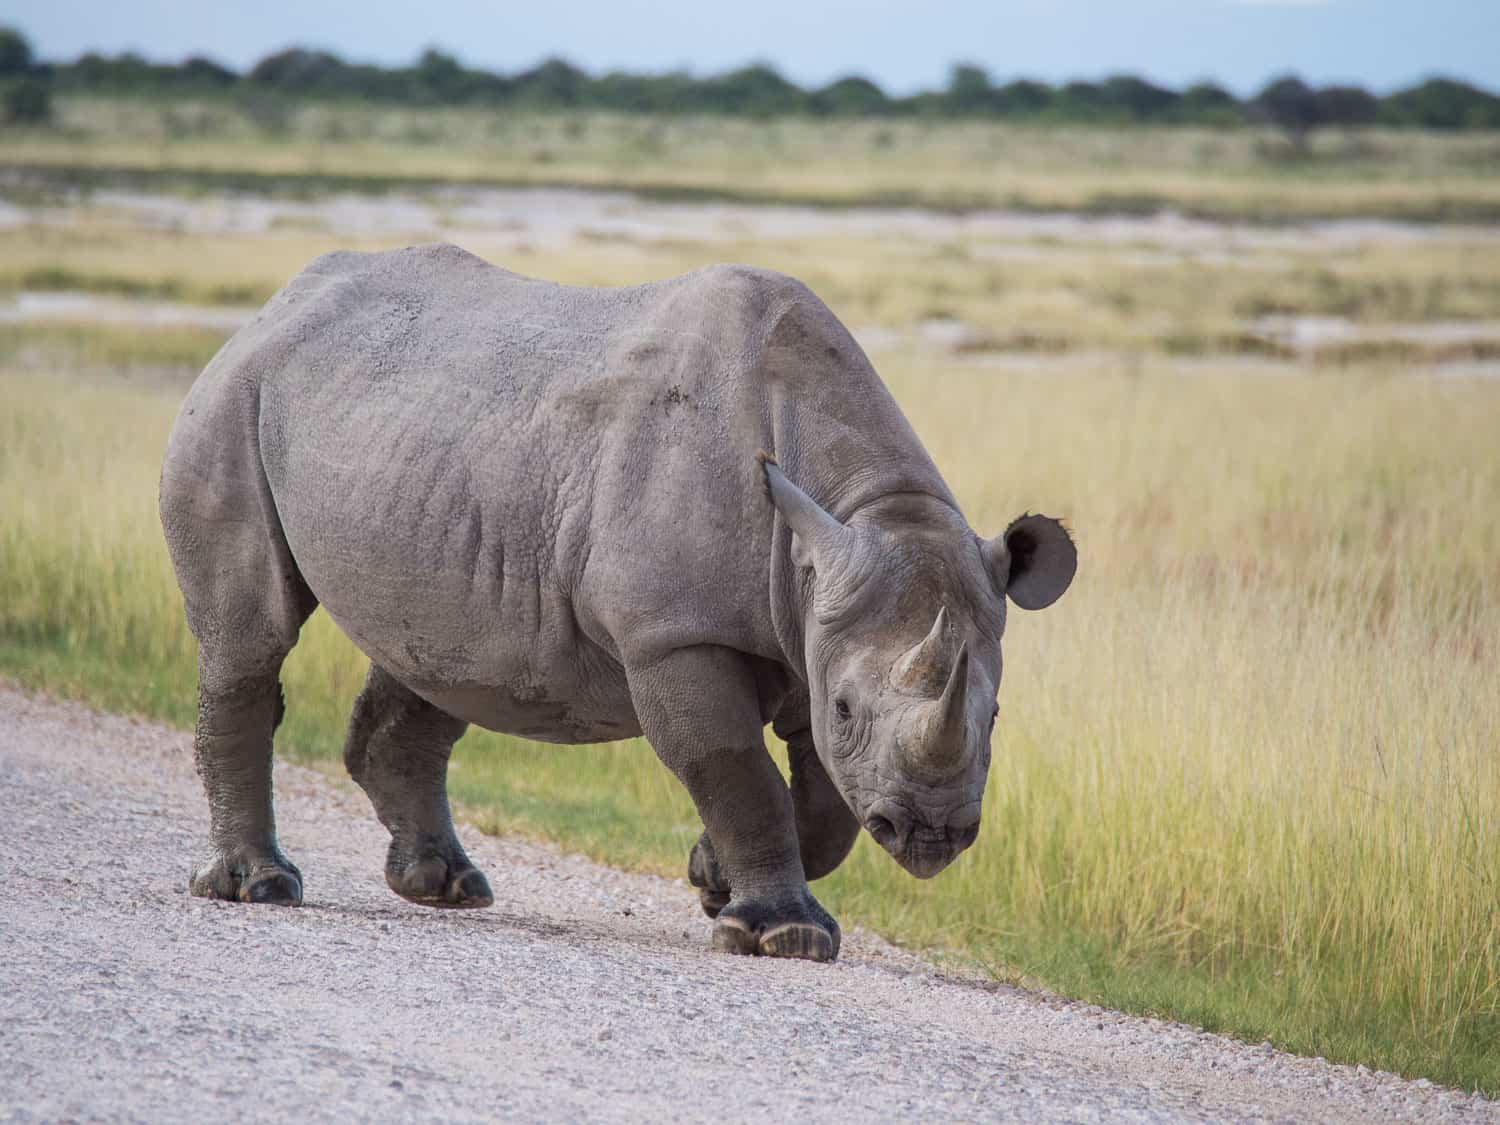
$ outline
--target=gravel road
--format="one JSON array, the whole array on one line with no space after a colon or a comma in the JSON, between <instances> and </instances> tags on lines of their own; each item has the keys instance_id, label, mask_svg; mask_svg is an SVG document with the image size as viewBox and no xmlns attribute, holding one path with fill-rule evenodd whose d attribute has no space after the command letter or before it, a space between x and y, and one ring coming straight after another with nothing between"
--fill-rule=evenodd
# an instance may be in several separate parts
<instances>
[{"instance_id":1,"label":"gravel road","mask_svg":"<svg viewBox=\"0 0 1500 1125\"><path fill-rule=\"evenodd\" d=\"M1160 1021L1137 1018L938 970L857 930L846 932L842 959L832 967L714 955L692 891L680 883L616 872L531 842L460 831L496 891L497 906L481 912L428 911L397 900L382 883L384 835L358 791L290 764L276 767L281 840L306 875L307 905L295 910L214 903L186 896L186 876L203 843L207 817L184 734L0 689L0 1119L17 1120L429 1119L749 1120L828 1119L1500 1121L1500 1104L1423 1083L1287 1055Z\"/></svg>"}]
</instances>

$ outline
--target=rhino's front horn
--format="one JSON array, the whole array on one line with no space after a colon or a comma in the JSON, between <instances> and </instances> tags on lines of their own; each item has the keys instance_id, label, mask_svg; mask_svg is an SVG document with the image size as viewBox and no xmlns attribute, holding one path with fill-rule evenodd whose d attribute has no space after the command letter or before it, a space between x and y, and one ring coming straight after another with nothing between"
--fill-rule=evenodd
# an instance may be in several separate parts
<instances>
[{"instance_id":1,"label":"rhino's front horn","mask_svg":"<svg viewBox=\"0 0 1500 1125\"><path fill-rule=\"evenodd\" d=\"M927 695L936 695L945 685L953 668L957 643L957 634L944 607L940 610L928 635L897 659L892 672L892 681L900 688Z\"/></svg>"},{"instance_id":2,"label":"rhino's front horn","mask_svg":"<svg viewBox=\"0 0 1500 1125\"><path fill-rule=\"evenodd\" d=\"M968 746L967 700L970 662L966 640L961 645L941 697L932 703L920 737L908 753L914 760L910 763L919 774L933 781L942 781L954 775L965 765Z\"/></svg>"}]
</instances>

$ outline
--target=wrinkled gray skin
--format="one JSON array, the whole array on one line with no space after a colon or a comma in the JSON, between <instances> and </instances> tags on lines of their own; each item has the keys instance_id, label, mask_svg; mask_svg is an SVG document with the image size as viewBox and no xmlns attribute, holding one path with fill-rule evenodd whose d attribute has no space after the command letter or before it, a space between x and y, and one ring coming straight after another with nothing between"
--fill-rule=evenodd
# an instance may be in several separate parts
<instances>
[{"instance_id":1,"label":"wrinkled gray skin","mask_svg":"<svg viewBox=\"0 0 1500 1125\"><path fill-rule=\"evenodd\" d=\"M1071 541L1056 521L1031 515L988 542L971 532L940 475L855 341L802 284L771 272L726 265L646 286L607 290L570 288L512 275L449 245L373 254L337 253L315 260L226 345L193 386L171 434L160 485L163 526L201 655L196 756L211 808L211 857L191 878L193 894L252 902L300 903L302 876L277 847L271 795L271 734L282 713L278 669L319 603L372 661L350 723L344 759L392 836L385 877L403 898L436 906L486 906L493 894L455 838L445 789L448 754L468 723L561 744L644 736L691 794L707 830L689 858L719 949L829 960L837 954L840 930L807 888L843 860L863 824L908 871L931 877L975 838L989 757L1007 599L1037 609L1063 593L1077 565ZM791 786L783 781L762 742L767 721L791 746Z\"/></svg>"}]
</instances>

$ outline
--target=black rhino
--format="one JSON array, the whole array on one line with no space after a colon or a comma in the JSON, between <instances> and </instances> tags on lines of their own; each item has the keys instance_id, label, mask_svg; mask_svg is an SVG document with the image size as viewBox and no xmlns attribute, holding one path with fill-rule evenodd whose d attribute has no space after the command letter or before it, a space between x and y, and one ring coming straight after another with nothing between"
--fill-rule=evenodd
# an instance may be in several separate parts
<instances>
[{"instance_id":1,"label":"black rhino","mask_svg":"<svg viewBox=\"0 0 1500 1125\"><path fill-rule=\"evenodd\" d=\"M488 906L493 892L455 838L445 787L450 748L469 723L560 744L644 736L690 793L706 827L688 862L719 949L824 960L837 956L840 929L807 888L842 862L862 825L915 876L933 876L976 838L996 710L1007 602L1040 609L1062 595L1077 569L1073 542L1057 520L1027 514L994 539L979 538L863 352L826 306L799 282L766 270L721 265L662 282L618 289L576 289L510 274L450 245L331 255L318 258L224 346L188 393L166 448L159 498L163 527L200 655L196 757L211 809L210 857L191 877L193 894L249 902L299 904L302 876L277 846L271 790L272 735L283 711L278 669L319 603L372 662L349 725L344 760L391 834L385 879L399 896L432 906ZM790 746L790 787L764 749L767 722Z\"/></svg>"}]
</instances>

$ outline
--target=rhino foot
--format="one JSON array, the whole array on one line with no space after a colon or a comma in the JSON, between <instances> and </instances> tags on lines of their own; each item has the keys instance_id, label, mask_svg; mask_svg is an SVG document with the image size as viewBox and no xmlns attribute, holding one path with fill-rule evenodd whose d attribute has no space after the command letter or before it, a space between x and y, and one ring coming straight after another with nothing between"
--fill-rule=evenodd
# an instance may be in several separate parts
<instances>
[{"instance_id":1,"label":"rhino foot","mask_svg":"<svg viewBox=\"0 0 1500 1125\"><path fill-rule=\"evenodd\" d=\"M713 933L713 948L734 954L797 958L817 961L833 961L838 955L841 935L838 924L805 889L797 900L772 904L754 899L733 900L719 911Z\"/></svg>"},{"instance_id":2,"label":"rhino foot","mask_svg":"<svg viewBox=\"0 0 1500 1125\"><path fill-rule=\"evenodd\" d=\"M732 898L727 878L721 873L711 841L705 832L691 850L688 867L688 882L698 890L702 909L709 918L716 918Z\"/></svg>"},{"instance_id":3,"label":"rhino foot","mask_svg":"<svg viewBox=\"0 0 1500 1125\"><path fill-rule=\"evenodd\" d=\"M731 897L727 890L723 891L705 887L699 889L700 905L705 915L711 919L717 919L724 907L729 904Z\"/></svg>"},{"instance_id":4,"label":"rhino foot","mask_svg":"<svg viewBox=\"0 0 1500 1125\"><path fill-rule=\"evenodd\" d=\"M194 896L246 903L297 906L302 905L302 879L298 869L278 853L249 859L222 854L195 870L190 880L189 891Z\"/></svg>"},{"instance_id":5,"label":"rhino foot","mask_svg":"<svg viewBox=\"0 0 1500 1125\"><path fill-rule=\"evenodd\" d=\"M493 905L493 894L484 874L467 862L467 858L460 855L456 861L441 855L428 855L402 862L393 854L386 868L386 882L396 894L416 904L442 908L481 908Z\"/></svg>"}]
</instances>

